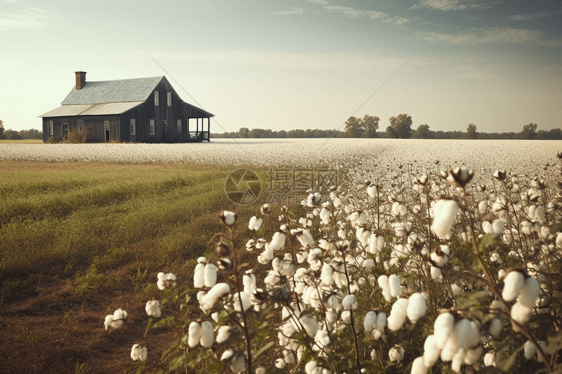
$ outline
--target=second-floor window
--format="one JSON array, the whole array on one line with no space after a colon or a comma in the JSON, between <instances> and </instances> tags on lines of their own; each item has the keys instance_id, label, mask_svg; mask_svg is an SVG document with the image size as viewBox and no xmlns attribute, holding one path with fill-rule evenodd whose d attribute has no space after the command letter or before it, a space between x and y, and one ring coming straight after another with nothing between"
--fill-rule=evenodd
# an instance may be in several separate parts
<instances>
[{"instance_id":1,"label":"second-floor window","mask_svg":"<svg viewBox=\"0 0 562 374\"><path fill-rule=\"evenodd\" d=\"M48 121L49 135L49 136L53 136L54 130L53 121Z\"/></svg>"},{"instance_id":2,"label":"second-floor window","mask_svg":"<svg viewBox=\"0 0 562 374\"><path fill-rule=\"evenodd\" d=\"M172 105L172 93L173 92L169 91L167 93L167 104L170 108Z\"/></svg>"},{"instance_id":3,"label":"second-floor window","mask_svg":"<svg viewBox=\"0 0 562 374\"><path fill-rule=\"evenodd\" d=\"M130 122L130 134L132 135L136 135L136 121L135 119L131 119Z\"/></svg>"},{"instance_id":4,"label":"second-floor window","mask_svg":"<svg viewBox=\"0 0 562 374\"><path fill-rule=\"evenodd\" d=\"M155 91L154 94L155 106L159 106L159 91Z\"/></svg>"}]
</instances>

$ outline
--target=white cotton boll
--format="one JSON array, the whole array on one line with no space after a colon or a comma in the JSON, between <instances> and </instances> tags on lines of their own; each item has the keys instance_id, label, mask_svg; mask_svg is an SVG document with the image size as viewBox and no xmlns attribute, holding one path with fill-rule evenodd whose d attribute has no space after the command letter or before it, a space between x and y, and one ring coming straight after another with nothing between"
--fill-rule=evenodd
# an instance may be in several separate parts
<instances>
[{"instance_id":1,"label":"white cotton boll","mask_svg":"<svg viewBox=\"0 0 562 374\"><path fill-rule=\"evenodd\" d=\"M230 293L230 287L225 283L218 283L210 289L208 293L202 296L200 302L200 306L204 311L208 311L212 309L218 300L223 297Z\"/></svg>"},{"instance_id":2,"label":"white cotton boll","mask_svg":"<svg viewBox=\"0 0 562 374\"><path fill-rule=\"evenodd\" d=\"M492 337L497 339L499 336L503 327L503 321L498 318L494 318L490 321L490 325L488 330L490 334Z\"/></svg>"},{"instance_id":3,"label":"white cotton boll","mask_svg":"<svg viewBox=\"0 0 562 374\"><path fill-rule=\"evenodd\" d=\"M333 273L333 269L329 264L325 263L323 264L321 275L321 280L324 285L329 286L333 285L335 281Z\"/></svg>"},{"instance_id":4,"label":"white cotton boll","mask_svg":"<svg viewBox=\"0 0 562 374\"><path fill-rule=\"evenodd\" d=\"M214 339L213 330L213 326L211 322L209 321L205 321L201 323L201 334L200 343L202 347L209 348L213 345Z\"/></svg>"},{"instance_id":5,"label":"white cotton boll","mask_svg":"<svg viewBox=\"0 0 562 374\"><path fill-rule=\"evenodd\" d=\"M460 373L462 364L463 364L466 355L466 351L463 347L457 351L457 352L453 357L451 367L452 370L457 373Z\"/></svg>"},{"instance_id":6,"label":"white cotton boll","mask_svg":"<svg viewBox=\"0 0 562 374\"><path fill-rule=\"evenodd\" d=\"M538 345L540 346L542 350L545 354L546 356L548 348L546 341L537 341ZM544 361L537 351L537 359L536 357L537 362L541 363L544 362Z\"/></svg>"},{"instance_id":7,"label":"white cotton boll","mask_svg":"<svg viewBox=\"0 0 562 374\"><path fill-rule=\"evenodd\" d=\"M370 269L374 267L374 261L372 259L368 259L364 261L363 262L362 266L367 269Z\"/></svg>"},{"instance_id":8,"label":"white cotton boll","mask_svg":"<svg viewBox=\"0 0 562 374\"><path fill-rule=\"evenodd\" d=\"M441 313L436 319L434 324L434 328L435 344L439 349L443 349L447 341L451 336L453 332L454 324L454 316L450 313Z\"/></svg>"},{"instance_id":9,"label":"white cotton boll","mask_svg":"<svg viewBox=\"0 0 562 374\"><path fill-rule=\"evenodd\" d=\"M505 277L504 283L504 287L502 291L502 296L505 301L510 302L516 299L519 294L520 294L521 290L525 284L525 279L524 275L520 272L516 271L510 271Z\"/></svg>"},{"instance_id":10,"label":"white cotton boll","mask_svg":"<svg viewBox=\"0 0 562 374\"><path fill-rule=\"evenodd\" d=\"M533 313L533 308L525 306L519 302L516 302L511 309L511 315L513 319L520 324L523 325L527 323L531 317ZM515 331L520 331L516 326L512 326Z\"/></svg>"},{"instance_id":11,"label":"white cotton boll","mask_svg":"<svg viewBox=\"0 0 562 374\"><path fill-rule=\"evenodd\" d=\"M138 360L142 361L146 361L147 357L147 349L146 347L142 347L138 344L134 344L132 347L131 353L131 357L133 361L137 361Z\"/></svg>"},{"instance_id":12,"label":"white cotton boll","mask_svg":"<svg viewBox=\"0 0 562 374\"><path fill-rule=\"evenodd\" d=\"M540 230L540 234L541 238L546 239L550 236L550 228L547 226L542 226Z\"/></svg>"},{"instance_id":13,"label":"white cotton boll","mask_svg":"<svg viewBox=\"0 0 562 374\"><path fill-rule=\"evenodd\" d=\"M204 283L205 287L211 288L212 287L216 284L217 276L217 268L214 264L210 263L206 265L205 264L204 273L203 271L204 277Z\"/></svg>"},{"instance_id":14,"label":"white cotton boll","mask_svg":"<svg viewBox=\"0 0 562 374\"><path fill-rule=\"evenodd\" d=\"M230 366L231 370L235 373L240 373L245 371L245 356L243 352L237 352L235 358Z\"/></svg>"},{"instance_id":15,"label":"white cotton boll","mask_svg":"<svg viewBox=\"0 0 562 374\"><path fill-rule=\"evenodd\" d=\"M440 355L441 350L436 344L435 335L429 335L426 339L424 345L424 356L423 354L424 365L428 368L432 367L436 362Z\"/></svg>"},{"instance_id":16,"label":"white cotton boll","mask_svg":"<svg viewBox=\"0 0 562 374\"><path fill-rule=\"evenodd\" d=\"M317 343L322 346L325 347L330 344L330 339L328 334L327 331L323 330L319 330L316 335L315 338L316 343Z\"/></svg>"},{"instance_id":17,"label":"white cotton boll","mask_svg":"<svg viewBox=\"0 0 562 374\"><path fill-rule=\"evenodd\" d=\"M424 296L420 293L415 293L410 296L408 303L407 315L410 320L415 323L425 315L426 311L426 300Z\"/></svg>"},{"instance_id":18,"label":"white cotton boll","mask_svg":"<svg viewBox=\"0 0 562 374\"><path fill-rule=\"evenodd\" d=\"M393 215L396 216L400 215L400 211L399 206L400 204L398 202L394 202L391 209Z\"/></svg>"},{"instance_id":19,"label":"white cotton boll","mask_svg":"<svg viewBox=\"0 0 562 374\"><path fill-rule=\"evenodd\" d=\"M148 316L151 316L156 318L160 318L161 316L161 310L159 301L155 300L152 300L147 302L145 309Z\"/></svg>"},{"instance_id":20,"label":"white cotton boll","mask_svg":"<svg viewBox=\"0 0 562 374\"><path fill-rule=\"evenodd\" d=\"M478 206L479 211L481 215L485 215L487 211L488 207L488 205L487 201L481 201Z\"/></svg>"},{"instance_id":21,"label":"white cotton boll","mask_svg":"<svg viewBox=\"0 0 562 374\"><path fill-rule=\"evenodd\" d=\"M104 322L105 330L108 330L109 327L113 327L114 320L113 315L106 315ZM119 324L118 328L120 326ZM122 320L121 323L122 325Z\"/></svg>"},{"instance_id":22,"label":"white cotton boll","mask_svg":"<svg viewBox=\"0 0 562 374\"><path fill-rule=\"evenodd\" d=\"M397 275L393 274L391 275L390 275L388 279L390 291L390 293L393 297L397 297L400 293L401 288L400 283L400 279Z\"/></svg>"},{"instance_id":23,"label":"white cotton boll","mask_svg":"<svg viewBox=\"0 0 562 374\"><path fill-rule=\"evenodd\" d=\"M428 369L425 364L424 361L424 357L418 357L412 362L411 374L426 374L428 373Z\"/></svg>"},{"instance_id":24,"label":"white cotton boll","mask_svg":"<svg viewBox=\"0 0 562 374\"><path fill-rule=\"evenodd\" d=\"M513 236L511 232L507 230L504 231L503 239L504 243L508 245L511 245L513 238Z\"/></svg>"},{"instance_id":25,"label":"white cotton boll","mask_svg":"<svg viewBox=\"0 0 562 374\"><path fill-rule=\"evenodd\" d=\"M451 286L452 292L453 290L453 295L456 295L454 296L461 294L463 292L463 288L457 284L455 283L454 282Z\"/></svg>"},{"instance_id":26,"label":"white cotton boll","mask_svg":"<svg viewBox=\"0 0 562 374\"><path fill-rule=\"evenodd\" d=\"M493 234L494 233L498 235L502 235L503 234L504 226L504 222L498 219L496 219L492 221Z\"/></svg>"},{"instance_id":27,"label":"white cotton boll","mask_svg":"<svg viewBox=\"0 0 562 374\"><path fill-rule=\"evenodd\" d=\"M283 352L284 356L284 360L288 365L292 365L296 363L294 355L292 351L288 349L285 349Z\"/></svg>"},{"instance_id":28,"label":"white cotton boll","mask_svg":"<svg viewBox=\"0 0 562 374\"><path fill-rule=\"evenodd\" d=\"M227 325L224 325L219 328L216 340L218 344L221 344L225 342L230 338L231 332L231 327Z\"/></svg>"},{"instance_id":29,"label":"white cotton boll","mask_svg":"<svg viewBox=\"0 0 562 374\"><path fill-rule=\"evenodd\" d=\"M389 351L389 357L390 361L399 363L403 360L404 356L404 349L399 345L394 345Z\"/></svg>"},{"instance_id":30,"label":"white cotton boll","mask_svg":"<svg viewBox=\"0 0 562 374\"><path fill-rule=\"evenodd\" d=\"M407 209L406 205L402 204L399 204L398 208L400 216L401 215L406 215L407 213Z\"/></svg>"},{"instance_id":31,"label":"white cotton boll","mask_svg":"<svg viewBox=\"0 0 562 374\"><path fill-rule=\"evenodd\" d=\"M319 364L315 361L309 361L305 366L305 370L306 374L317 374L316 369L318 365Z\"/></svg>"},{"instance_id":32,"label":"white cotton boll","mask_svg":"<svg viewBox=\"0 0 562 374\"><path fill-rule=\"evenodd\" d=\"M236 294L233 295L233 305L235 310L239 312L241 311L240 302L240 298L243 299L242 300L242 304L244 311L247 311L250 307L251 309L252 305L250 296L251 295L244 292L240 292L240 297Z\"/></svg>"},{"instance_id":33,"label":"white cotton boll","mask_svg":"<svg viewBox=\"0 0 562 374\"><path fill-rule=\"evenodd\" d=\"M441 269L435 266L431 266L430 271L431 276L433 280L439 283L441 283L443 280Z\"/></svg>"},{"instance_id":34,"label":"white cotton boll","mask_svg":"<svg viewBox=\"0 0 562 374\"><path fill-rule=\"evenodd\" d=\"M161 280L159 279L157 282L157 286L159 289L160 290L164 290L166 287L166 283L165 279Z\"/></svg>"},{"instance_id":35,"label":"white cotton boll","mask_svg":"<svg viewBox=\"0 0 562 374\"><path fill-rule=\"evenodd\" d=\"M487 366L496 366L495 361L495 353L493 352L487 352L485 356L484 357L484 365Z\"/></svg>"},{"instance_id":36,"label":"white cotton boll","mask_svg":"<svg viewBox=\"0 0 562 374\"><path fill-rule=\"evenodd\" d=\"M301 324L303 325L303 326L306 332L310 337L314 338L316 335L318 331L318 323L315 317L309 314L306 314L300 317Z\"/></svg>"},{"instance_id":37,"label":"white cotton boll","mask_svg":"<svg viewBox=\"0 0 562 374\"><path fill-rule=\"evenodd\" d=\"M250 273L248 274L244 274L243 277L244 292L251 295L255 290L256 288L256 278L254 274Z\"/></svg>"},{"instance_id":38,"label":"white cotton boll","mask_svg":"<svg viewBox=\"0 0 562 374\"><path fill-rule=\"evenodd\" d=\"M536 301L539 295L540 291L540 286L537 280L532 277L528 277L525 282L525 284L522 289L519 297L518 302L527 307L532 308Z\"/></svg>"},{"instance_id":39,"label":"white cotton boll","mask_svg":"<svg viewBox=\"0 0 562 374\"><path fill-rule=\"evenodd\" d=\"M535 355L536 352L536 348L534 344L529 340L527 340L524 346L524 355L526 359L530 359L531 358Z\"/></svg>"},{"instance_id":40,"label":"white cotton boll","mask_svg":"<svg viewBox=\"0 0 562 374\"><path fill-rule=\"evenodd\" d=\"M472 365L476 363L480 358L482 355L483 349L481 345L479 345L475 348L466 350L466 354L464 360L464 364L467 365Z\"/></svg>"},{"instance_id":41,"label":"white cotton boll","mask_svg":"<svg viewBox=\"0 0 562 374\"><path fill-rule=\"evenodd\" d=\"M431 226L431 230L441 239L446 239L450 232L452 228L454 221L456 215L459 209L459 206L457 202L453 200L442 200L437 201L433 209L434 211L434 217L433 222Z\"/></svg>"},{"instance_id":42,"label":"white cotton boll","mask_svg":"<svg viewBox=\"0 0 562 374\"><path fill-rule=\"evenodd\" d=\"M203 263L198 263L195 268L194 273L194 288L202 288L204 285L204 274L205 264Z\"/></svg>"},{"instance_id":43,"label":"white cotton boll","mask_svg":"<svg viewBox=\"0 0 562 374\"><path fill-rule=\"evenodd\" d=\"M344 324L347 325L351 324L351 312L348 310L346 310L341 313L341 319Z\"/></svg>"},{"instance_id":44,"label":"white cotton boll","mask_svg":"<svg viewBox=\"0 0 562 374\"><path fill-rule=\"evenodd\" d=\"M390 290L389 278L385 275L381 275L378 279L378 283L379 287L381 287L383 295L388 302L392 301L392 296Z\"/></svg>"},{"instance_id":45,"label":"white cotton boll","mask_svg":"<svg viewBox=\"0 0 562 374\"><path fill-rule=\"evenodd\" d=\"M465 339L463 342L462 346L468 349L469 348L477 346L481 340L480 328L480 324L478 322L474 321L470 321L470 325L469 330Z\"/></svg>"},{"instance_id":46,"label":"white cotton boll","mask_svg":"<svg viewBox=\"0 0 562 374\"><path fill-rule=\"evenodd\" d=\"M348 294L350 295L346 295L343 300L342 303L344 310L354 309L357 307L353 305L357 303L357 297L353 294Z\"/></svg>"},{"instance_id":47,"label":"white cotton boll","mask_svg":"<svg viewBox=\"0 0 562 374\"><path fill-rule=\"evenodd\" d=\"M492 222L488 221L483 221L482 226L482 230L483 230L485 234L490 234L494 233Z\"/></svg>"},{"instance_id":48,"label":"white cotton boll","mask_svg":"<svg viewBox=\"0 0 562 374\"><path fill-rule=\"evenodd\" d=\"M387 322L387 318L385 313L381 311L380 310L377 314L376 329L383 331L386 326Z\"/></svg>"},{"instance_id":49,"label":"white cotton boll","mask_svg":"<svg viewBox=\"0 0 562 374\"><path fill-rule=\"evenodd\" d=\"M561 248L562 248L562 232L561 233L557 233L559 234L556 236L555 244L556 242L556 247Z\"/></svg>"},{"instance_id":50,"label":"white cotton boll","mask_svg":"<svg viewBox=\"0 0 562 374\"><path fill-rule=\"evenodd\" d=\"M364 328L366 333L371 333L374 328L375 328L377 320L377 313L373 311L369 311L365 316L364 321Z\"/></svg>"},{"instance_id":51,"label":"white cotton boll","mask_svg":"<svg viewBox=\"0 0 562 374\"><path fill-rule=\"evenodd\" d=\"M402 327L406 319L407 314L408 300L403 298L400 298L393 304L390 315L387 319L387 323L388 327L391 331L396 331Z\"/></svg>"},{"instance_id":52,"label":"white cotton boll","mask_svg":"<svg viewBox=\"0 0 562 374\"><path fill-rule=\"evenodd\" d=\"M506 272L504 269L500 269L498 272L498 279L501 280L505 278Z\"/></svg>"},{"instance_id":53,"label":"white cotton boll","mask_svg":"<svg viewBox=\"0 0 562 374\"><path fill-rule=\"evenodd\" d=\"M199 344L201 337L201 325L197 322L193 321L189 326L188 333L188 343L189 347L193 348Z\"/></svg>"},{"instance_id":54,"label":"white cotton boll","mask_svg":"<svg viewBox=\"0 0 562 374\"><path fill-rule=\"evenodd\" d=\"M279 369L284 369L286 367L286 363L285 362L282 358L277 358L275 362L275 367Z\"/></svg>"},{"instance_id":55,"label":"white cotton boll","mask_svg":"<svg viewBox=\"0 0 562 374\"><path fill-rule=\"evenodd\" d=\"M201 303L203 296L207 295L205 291L199 291L197 294L197 299L199 303Z\"/></svg>"},{"instance_id":56,"label":"white cotton boll","mask_svg":"<svg viewBox=\"0 0 562 374\"><path fill-rule=\"evenodd\" d=\"M249 222L248 226L249 230L255 230L256 223L258 218L257 216L252 216L249 221Z\"/></svg>"},{"instance_id":57,"label":"white cotton boll","mask_svg":"<svg viewBox=\"0 0 562 374\"><path fill-rule=\"evenodd\" d=\"M285 243L285 238L286 238L284 233L278 231L274 234L270 243L269 242L269 247L272 251L276 251L280 249Z\"/></svg>"}]
</instances>

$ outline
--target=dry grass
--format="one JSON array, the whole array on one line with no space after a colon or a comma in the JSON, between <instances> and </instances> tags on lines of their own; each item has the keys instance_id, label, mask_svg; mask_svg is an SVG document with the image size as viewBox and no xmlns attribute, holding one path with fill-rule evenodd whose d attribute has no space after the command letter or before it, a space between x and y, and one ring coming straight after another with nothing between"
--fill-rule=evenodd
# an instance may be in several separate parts
<instances>
[{"instance_id":1,"label":"dry grass","mask_svg":"<svg viewBox=\"0 0 562 374\"><path fill-rule=\"evenodd\" d=\"M224 180L231 170L211 166L193 165L138 165L58 163L2 162L0 168L3 177L0 182L0 368L6 373L73 373L82 365L90 373L129 373L137 371L129 356L132 344L142 340L148 318L144 310L145 302L161 294L156 287L156 275L158 271L174 272L181 281L189 281L196 257L206 254L214 247L209 238L222 228L216 214L221 209L237 210L244 218L257 213L260 205L241 207L232 204L224 193ZM150 355L153 361L178 333L161 327L150 332L151 347L156 351ZM119 307L128 311L132 319L123 328L112 332L104 331L103 318ZM240 244L249 233L241 224Z\"/></svg>"}]
</instances>

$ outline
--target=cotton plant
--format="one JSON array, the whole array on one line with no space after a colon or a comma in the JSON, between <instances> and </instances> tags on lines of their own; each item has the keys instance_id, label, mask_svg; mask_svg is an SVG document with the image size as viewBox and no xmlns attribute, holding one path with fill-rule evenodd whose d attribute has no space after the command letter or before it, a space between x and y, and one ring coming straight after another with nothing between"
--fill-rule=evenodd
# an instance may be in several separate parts
<instances>
[{"instance_id":1,"label":"cotton plant","mask_svg":"<svg viewBox=\"0 0 562 374\"><path fill-rule=\"evenodd\" d=\"M508 170L495 171L483 164L472 170L464 166L446 168L444 162L420 163L393 163L367 168L358 160L357 165L347 165L348 177L343 186L326 190L312 189L296 211L280 206L280 215L274 215L271 205L262 206L258 215L246 218L229 211L219 213L226 230L212 238L217 242L215 251L197 259L192 280L168 279L162 292L169 296L158 305L153 301L145 307L154 325L173 324L171 298L181 306L183 337L177 343L188 357L200 356L234 372L262 372L261 357L254 357L261 344L275 353L268 363L280 370L328 373L334 371L381 372L390 365L416 373L443 371L463 372L494 365L505 371L520 372L529 367L551 371L560 363L549 331L561 326L557 316L561 306L557 290L562 286L558 276L562 254L561 193L555 180L561 176L548 177L542 172L537 178L514 174ZM247 235L240 247L233 233L237 227L248 224ZM268 220L267 235L260 235L259 218ZM509 362L505 358L512 354L522 359ZM250 336L266 337L270 339L257 341ZM241 250L246 263L240 262ZM210 348L216 355L207 355Z\"/></svg>"}]
</instances>

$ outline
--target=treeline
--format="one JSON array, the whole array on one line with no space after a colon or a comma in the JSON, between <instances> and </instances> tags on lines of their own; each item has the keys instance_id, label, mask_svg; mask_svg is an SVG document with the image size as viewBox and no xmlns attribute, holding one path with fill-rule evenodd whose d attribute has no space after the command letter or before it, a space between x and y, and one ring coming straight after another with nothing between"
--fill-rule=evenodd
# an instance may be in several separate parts
<instances>
[{"instance_id":1,"label":"treeline","mask_svg":"<svg viewBox=\"0 0 562 374\"><path fill-rule=\"evenodd\" d=\"M5 129L2 120L0 120L0 140L11 139L11 140L34 139L42 139L43 135L42 131L35 129L24 130L18 131L17 130Z\"/></svg>"},{"instance_id":2,"label":"treeline","mask_svg":"<svg viewBox=\"0 0 562 374\"><path fill-rule=\"evenodd\" d=\"M394 138L441 139L529 139L552 140L562 140L562 129L558 128L550 130L538 130L538 125L534 123L524 125L520 132L495 132L487 133L478 131L476 125L468 124L466 131L433 131L428 124L420 124L416 129L412 128L413 122L411 117L406 114L400 114L389 119L390 124L383 133L379 131L379 117L366 115L362 118L352 116L346 121L344 130L300 129L287 131L283 130L278 131L267 129L249 129L245 127L236 132L214 134L210 136L217 138L326 138L330 137L343 138Z\"/></svg>"}]
</instances>

